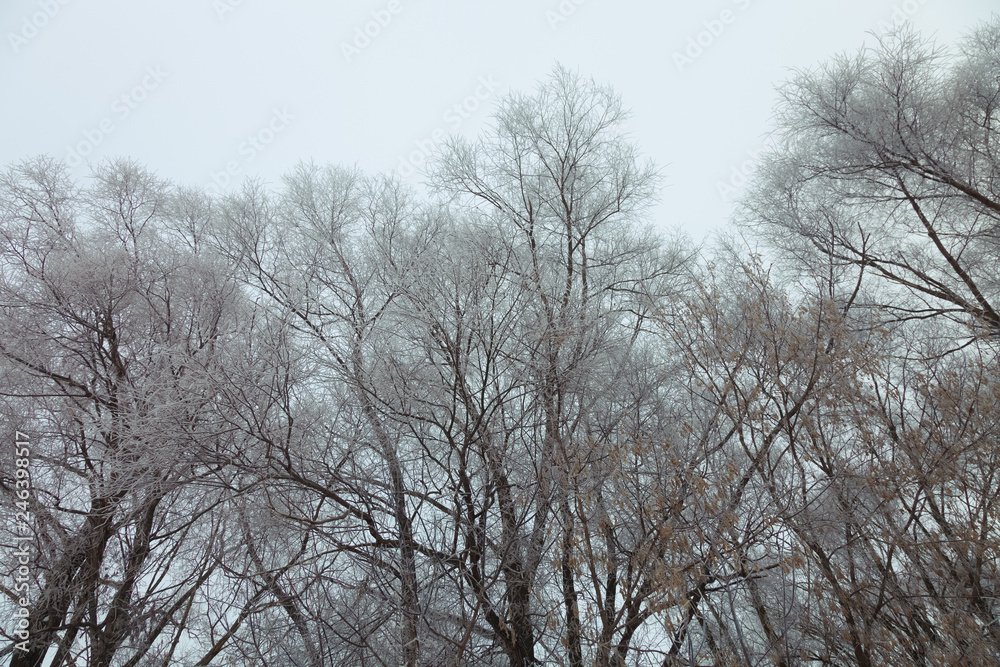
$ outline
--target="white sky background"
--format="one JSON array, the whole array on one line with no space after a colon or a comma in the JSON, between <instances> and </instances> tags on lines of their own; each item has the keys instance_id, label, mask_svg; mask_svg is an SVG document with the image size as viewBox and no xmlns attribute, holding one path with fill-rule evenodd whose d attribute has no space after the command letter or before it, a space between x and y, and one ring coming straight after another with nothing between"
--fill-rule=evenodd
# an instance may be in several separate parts
<instances>
[{"instance_id":1,"label":"white sky background","mask_svg":"<svg viewBox=\"0 0 1000 667\"><path fill-rule=\"evenodd\" d=\"M62 159L97 142L85 159L127 155L177 183L209 187L233 166L233 184L253 175L275 184L299 159L358 165L366 170L389 172L433 141L435 129L475 136L491 114L491 103L509 89L532 90L559 63L614 87L634 114L629 128L643 153L662 167L665 187L652 221L666 229L680 229L697 242L728 221L732 205L719 186L740 186L739 169L749 172L769 126L775 87L795 69L813 66L842 51L854 51L892 21L906 14L918 29L949 45L997 8L992 0L715 0L704 2L617 0L372 0L349 2L238 0L4 0L0 6L0 90L5 91L0 111L0 167L43 153ZM342 47L379 16L386 23L360 52L345 58ZM674 58L700 38L703 52L679 70ZM452 108L464 102L475 109L463 117ZM86 160L72 171L81 179L87 172ZM246 141L257 135L261 151ZM492 93L481 81L500 84Z\"/></svg>"}]
</instances>

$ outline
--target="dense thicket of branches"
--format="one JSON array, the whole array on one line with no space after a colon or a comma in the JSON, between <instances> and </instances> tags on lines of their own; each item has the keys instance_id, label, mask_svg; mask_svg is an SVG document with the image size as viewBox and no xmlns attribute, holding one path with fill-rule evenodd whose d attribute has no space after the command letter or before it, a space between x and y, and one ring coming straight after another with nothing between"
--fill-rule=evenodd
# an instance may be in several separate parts
<instances>
[{"instance_id":1,"label":"dense thicket of branches","mask_svg":"<svg viewBox=\"0 0 1000 667\"><path fill-rule=\"evenodd\" d=\"M130 161L103 162L84 185L69 181L64 166L42 157L11 167L0 178L0 367L5 438L31 436L29 643L3 628L10 665L602 665L985 665L1000 662L1000 370L996 360L1000 202L995 148L1000 92L1000 21L977 28L956 56L935 52L909 32L797 78L783 89L778 141L742 207L743 231L766 241L766 259L734 241L707 255L651 232L644 214L657 193L658 175L621 133L626 114L612 91L560 69L534 93L506 97L488 131L475 143L456 141L435 158L429 178L437 197L423 202L397 182L348 169L301 164L276 189L252 182L225 198L173 186ZM0 494L11 517L18 507L14 455L0 457ZM4 568L2 614L11 619L23 593L13 590L17 560ZM5 524L2 542L13 551L17 530Z\"/></svg>"}]
</instances>

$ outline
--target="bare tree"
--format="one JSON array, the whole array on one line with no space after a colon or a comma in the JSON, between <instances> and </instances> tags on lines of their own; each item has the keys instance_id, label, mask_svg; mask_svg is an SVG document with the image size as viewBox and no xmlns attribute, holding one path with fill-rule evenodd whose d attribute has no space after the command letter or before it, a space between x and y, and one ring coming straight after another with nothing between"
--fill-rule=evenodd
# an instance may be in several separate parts
<instances>
[{"instance_id":1,"label":"bare tree","mask_svg":"<svg viewBox=\"0 0 1000 667\"><path fill-rule=\"evenodd\" d=\"M126 160L103 163L84 186L70 182L63 167L45 158L17 165L0 176L0 411L16 430L34 432L29 507L34 520L27 651L6 628L11 667L166 664L369 665L774 665L991 664L1000 660L1000 570L997 343L997 205L994 132L1000 21L972 32L957 57L936 51L905 30L856 56L799 76L783 90L778 143L741 210L745 231L758 234L778 263L731 241L703 258L650 230L644 215L656 195L657 173L622 132L627 115L613 91L558 67L533 93L506 96L479 141L456 140L432 160L430 183L437 198L422 202L398 182L345 168L300 164L273 190L253 181L221 199L170 184ZM11 507L26 483L9 461L0 465L0 499ZM5 609L21 597L3 584Z\"/></svg>"},{"instance_id":2,"label":"bare tree","mask_svg":"<svg viewBox=\"0 0 1000 667\"><path fill-rule=\"evenodd\" d=\"M408 253L413 252L409 203L399 185L346 170L302 165L286 179L286 188L277 198L253 184L224 204L220 240L242 268L247 287L266 298L290 326L289 344L309 346L316 380L328 383L320 390L331 398L329 409L340 411L341 426L331 439L337 449L316 452L315 459L288 454L289 440L276 440L268 454L280 478L307 487L355 524L354 532L336 542L340 548L359 552L380 578L390 571L397 584L396 601L400 631L397 646L406 665L418 664L420 653L420 615L415 544L407 478L401 458L399 436L386 421L380 402L384 389L377 381L390 349L385 347L385 320L408 277ZM388 550L396 553L391 563L384 560ZM342 461L331 469L330 456ZM355 469L357 477L346 474L346 469ZM379 470L368 467L374 461Z\"/></svg>"},{"instance_id":3,"label":"bare tree","mask_svg":"<svg viewBox=\"0 0 1000 667\"><path fill-rule=\"evenodd\" d=\"M976 28L953 56L922 40L906 27L853 56L840 56L814 71L802 72L783 87L777 115L779 145L765 160L756 184L746 199L743 220L810 269L818 266L815 256L829 257L833 262L821 262L849 282L864 276L880 279L883 288L869 299L901 320L945 316L980 333L995 335L1000 329L996 273L1000 204L997 173L997 129L1000 92L997 76L999 22L995 19Z\"/></svg>"},{"instance_id":4,"label":"bare tree","mask_svg":"<svg viewBox=\"0 0 1000 667\"><path fill-rule=\"evenodd\" d=\"M745 203L742 220L794 264L783 271L805 281L821 281L838 307L854 302L852 362L826 399L804 407L798 423L786 427L790 467L769 483L791 501L777 516L792 533L803 567L794 569L807 611L797 621L810 659L851 664L988 664L998 658L997 607L989 593L998 585L994 562L982 556L995 548L997 533L985 516L996 509L995 459L980 450L994 429L995 339L1000 321L997 316L998 206L996 143L1000 23L995 19L974 29L954 54L935 48L906 28L851 57L843 56L814 71L801 73L783 88L778 117L779 141Z\"/></svg>"},{"instance_id":5,"label":"bare tree","mask_svg":"<svg viewBox=\"0 0 1000 667\"><path fill-rule=\"evenodd\" d=\"M536 619L551 612L533 609L535 592L548 587L538 573L550 548L560 555L554 582L558 582L564 623L561 639L571 665L583 665L585 643L578 578L580 527L598 490L582 491L576 481L582 472L599 465L604 438L621 423L626 407L601 426L590 417L620 382L657 303L674 290L687 258L679 248L668 248L641 228L642 214L655 197L656 173L651 165L639 163L635 147L623 138L620 127L627 115L611 90L558 68L534 95L512 95L501 103L490 132L474 145L456 141L437 159L431 181L442 192L456 197L502 245L494 253L504 257L503 280L516 290L506 304L523 303L519 315L517 349L502 356L517 359L516 371L526 380L537 430L524 452L486 452L486 461L499 494L497 501L503 533L499 543L505 608L486 607L486 618L513 665L536 663L535 643L548 631ZM490 433L483 406L469 407L479 441L510 441L503 433ZM467 384L471 369L447 346L439 352L452 358L450 382ZM530 462L529 478L515 477L520 494L505 493L520 455ZM470 396L483 396L482 373L471 375L477 384L461 389ZM437 323L456 347L462 339L454 324ZM550 656L554 656L554 644L542 642ZM554 526L559 535L554 544L548 540ZM489 598L485 589L477 603Z\"/></svg>"},{"instance_id":6,"label":"bare tree","mask_svg":"<svg viewBox=\"0 0 1000 667\"><path fill-rule=\"evenodd\" d=\"M0 348L5 379L4 402L36 436L31 470L32 490L29 505L35 520L27 650L14 649L11 665L36 667L54 650L49 664L133 665L153 654L169 659L184 633L190 607L216 566L218 524L213 512L223 499L219 494L193 490L211 470L200 455L205 444L222 437L207 376L236 331L236 287L211 259L192 251L166 251L158 234L166 230L172 193L167 183L123 160L98 165L89 186L81 190L69 181L62 166L41 158L10 169L0 179L2 341ZM15 497L15 480L5 473L1 487L8 501Z\"/></svg>"}]
</instances>

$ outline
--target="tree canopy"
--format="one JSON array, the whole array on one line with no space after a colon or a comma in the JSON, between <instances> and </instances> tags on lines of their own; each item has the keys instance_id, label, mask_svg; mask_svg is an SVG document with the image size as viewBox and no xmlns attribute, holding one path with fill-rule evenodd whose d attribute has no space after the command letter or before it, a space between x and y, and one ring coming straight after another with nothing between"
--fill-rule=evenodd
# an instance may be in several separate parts
<instances>
[{"instance_id":1,"label":"tree canopy","mask_svg":"<svg viewBox=\"0 0 1000 667\"><path fill-rule=\"evenodd\" d=\"M426 199L389 178L339 166L301 163L275 187L252 181L220 197L175 185L128 159L100 162L85 183L71 181L66 166L43 156L11 166L0 177L0 409L15 456L0 457L0 497L14 521L0 529L8 554L0 606L16 622L0 628L11 667L183 665L757 665L985 665L1000 662L1000 379L998 373L1000 210L995 133L1000 95L1000 19L978 26L954 53L905 30L795 77L781 88L774 142L738 211L739 236L708 251L657 232L647 214L659 191L659 175L623 130L628 115L614 90L559 67L532 92L508 95L478 140L454 139L431 160Z\"/></svg>"}]
</instances>

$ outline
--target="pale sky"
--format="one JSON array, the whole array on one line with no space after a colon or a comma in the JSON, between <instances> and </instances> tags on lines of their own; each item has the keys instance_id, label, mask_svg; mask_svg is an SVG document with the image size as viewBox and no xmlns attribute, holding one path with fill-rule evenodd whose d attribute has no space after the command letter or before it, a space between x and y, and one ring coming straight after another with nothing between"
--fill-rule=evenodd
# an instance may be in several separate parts
<instances>
[{"instance_id":1,"label":"pale sky","mask_svg":"<svg viewBox=\"0 0 1000 667\"><path fill-rule=\"evenodd\" d=\"M633 114L629 129L645 155L662 166L665 187L652 221L665 229L679 229L696 241L726 224L739 189L767 132L777 85L795 69L813 66L841 51L854 51L903 17L947 46L995 9L989 0L845 0L818 2L783 0L715 0L708 2L617 0L369 0L353 2L238 0L5 0L0 7L0 87L6 93L0 112L6 139L0 145L0 166L44 153L69 162L77 176L86 176L87 161L112 156L131 157L177 183L213 188L254 175L274 183L300 159L358 165L367 171L399 172L416 185L421 177L410 168L448 132L474 137L490 116L493 102L510 89L530 91L559 63L615 88Z\"/></svg>"}]
</instances>

